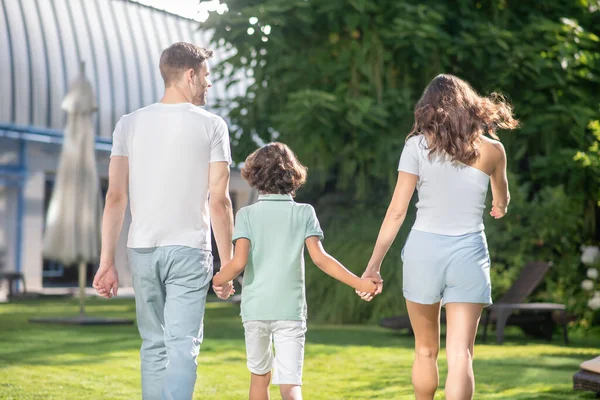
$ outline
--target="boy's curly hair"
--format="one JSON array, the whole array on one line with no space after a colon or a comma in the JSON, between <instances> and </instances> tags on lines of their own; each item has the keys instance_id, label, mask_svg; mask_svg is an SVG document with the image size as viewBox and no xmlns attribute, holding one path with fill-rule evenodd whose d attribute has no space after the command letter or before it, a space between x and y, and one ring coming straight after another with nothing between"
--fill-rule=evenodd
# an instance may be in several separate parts
<instances>
[{"instance_id":1,"label":"boy's curly hair","mask_svg":"<svg viewBox=\"0 0 600 400\"><path fill-rule=\"evenodd\" d=\"M241 171L242 177L253 187L265 194L290 194L295 197L296 190L306 182L307 168L299 162L296 156L288 146L279 142L274 142L266 145L255 151L246 158L244 166Z\"/></svg>"}]
</instances>

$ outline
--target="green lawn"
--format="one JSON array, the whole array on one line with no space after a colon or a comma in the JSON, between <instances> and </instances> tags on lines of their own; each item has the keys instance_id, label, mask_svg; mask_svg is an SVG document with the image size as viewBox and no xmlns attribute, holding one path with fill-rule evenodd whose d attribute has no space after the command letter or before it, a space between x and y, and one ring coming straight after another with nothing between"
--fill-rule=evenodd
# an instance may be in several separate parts
<instances>
[{"instance_id":1,"label":"green lawn","mask_svg":"<svg viewBox=\"0 0 600 400\"><path fill-rule=\"evenodd\" d=\"M60 316L77 313L76 300L42 300L0 305L0 399L134 399L140 397L138 354L140 340L135 326L78 327L31 324L26 321L33 316ZM304 393L306 399L411 399L410 373L413 342L411 338L372 326L334 326L309 323L304 374ZM599 340L575 338L570 346L561 346L558 334L553 344L527 341L516 331L511 331L505 346L476 345L475 373L477 378L476 399L592 399L594 394L571 391L572 377L580 362L598 354ZM195 399L243 399L246 395L250 375L246 370L242 328L237 307L224 302L212 302L208 304L205 322L205 339L200 353ZM86 310L92 315L134 317L134 302L126 299L113 300L89 299ZM442 383L446 373L444 351L440 356ZM443 386L436 398L443 398Z\"/></svg>"}]
</instances>

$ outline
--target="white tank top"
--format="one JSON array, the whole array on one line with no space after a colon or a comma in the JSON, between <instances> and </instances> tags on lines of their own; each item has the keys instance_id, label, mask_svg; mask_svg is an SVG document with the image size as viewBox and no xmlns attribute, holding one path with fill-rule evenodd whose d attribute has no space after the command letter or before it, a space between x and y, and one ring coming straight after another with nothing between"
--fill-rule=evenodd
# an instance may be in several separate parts
<instances>
[{"instance_id":1,"label":"white tank top","mask_svg":"<svg viewBox=\"0 0 600 400\"><path fill-rule=\"evenodd\" d=\"M482 231L484 229L483 214L490 179L488 175L479 169L457 162L452 162L448 155L440 154L430 158L425 137L420 135L410 138L406 143L401 155L398 170L418 176L417 189L418 193L417 216L413 229L431 233L455 236Z\"/></svg>"}]
</instances>

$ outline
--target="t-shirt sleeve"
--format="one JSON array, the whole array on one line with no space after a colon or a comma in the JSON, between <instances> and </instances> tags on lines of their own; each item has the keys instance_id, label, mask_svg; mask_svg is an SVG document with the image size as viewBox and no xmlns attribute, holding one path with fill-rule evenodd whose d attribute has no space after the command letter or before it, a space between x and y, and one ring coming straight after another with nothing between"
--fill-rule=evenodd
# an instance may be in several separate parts
<instances>
[{"instance_id":1,"label":"t-shirt sleeve","mask_svg":"<svg viewBox=\"0 0 600 400\"><path fill-rule=\"evenodd\" d=\"M309 211L307 214L306 230L305 235L305 239L306 239L312 236L317 236L320 240L324 240L324 234L320 226L320 224L315 211L313 207L309 205Z\"/></svg>"},{"instance_id":2,"label":"t-shirt sleeve","mask_svg":"<svg viewBox=\"0 0 600 400\"><path fill-rule=\"evenodd\" d=\"M398 171L406 172L415 175L419 175L419 160L418 137L412 137L406 142L401 155L398 168Z\"/></svg>"},{"instance_id":3,"label":"t-shirt sleeve","mask_svg":"<svg viewBox=\"0 0 600 400\"><path fill-rule=\"evenodd\" d=\"M231 155L229 134L227 125L223 119L219 118L215 126L211 140L210 163L217 162L226 162L230 165L232 162Z\"/></svg>"},{"instance_id":4,"label":"t-shirt sleeve","mask_svg":"<svg viewBox=\"0 0 600 400\"><path fill-rule=\"evenodd\" d=\"M126 134L123 128L123 117L117 123L114 130L113 135L113 141L111 153L111 157L116 156L123 156L128 157L129 155L127 144Z\"/></svg>"},{"instance_id":5,"label":"t-shirt sleeve","mask_svg":"<svg viewBox=\"0 0 600 400\"><path fill-rule=\"evenodd\" d=\"M245 238L251 241L250 234L249 224L247 214L245 209L240 209L237 213L235 219L234 231L232 240L234 244L239 238Z\"/></svg>"}]
</instances>

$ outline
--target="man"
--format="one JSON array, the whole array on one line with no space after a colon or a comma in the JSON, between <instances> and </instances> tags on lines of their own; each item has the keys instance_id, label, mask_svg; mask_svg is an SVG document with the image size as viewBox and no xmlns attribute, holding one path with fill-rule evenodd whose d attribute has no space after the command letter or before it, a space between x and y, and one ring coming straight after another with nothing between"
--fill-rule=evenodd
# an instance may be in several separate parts
<instances>
[{"instance_id":1,"label":"man","mask_svg":"<svg viewBox=\"0 0 600 400\"><path fill-rule=\"evenodd\" d=\"M161 101L122 117L115 127L109 173L109 184L102 226L102 248L100 265L93 284L99 294L107 298L117 295L118 277L114 262L116 245L122 226L129 195L132 218L127 245L129 262L133 275L138 328L143 341L141 349L142 395L144 400L163 399L191 399L196 379L196 360L203 335L203 320L207 293L212 276L211 221L221 261L225 263L231 259L233 222L231 201L228 195L230 154L228 129L224 120L198 107L206 104L207 93L210 86L208 61L213 52L187 43L176 43L163 51L160 61L160 69L165 85L165 92ZM223 300L233 293L232 281L214 290Z\"/></svg>"}]
</instances>

